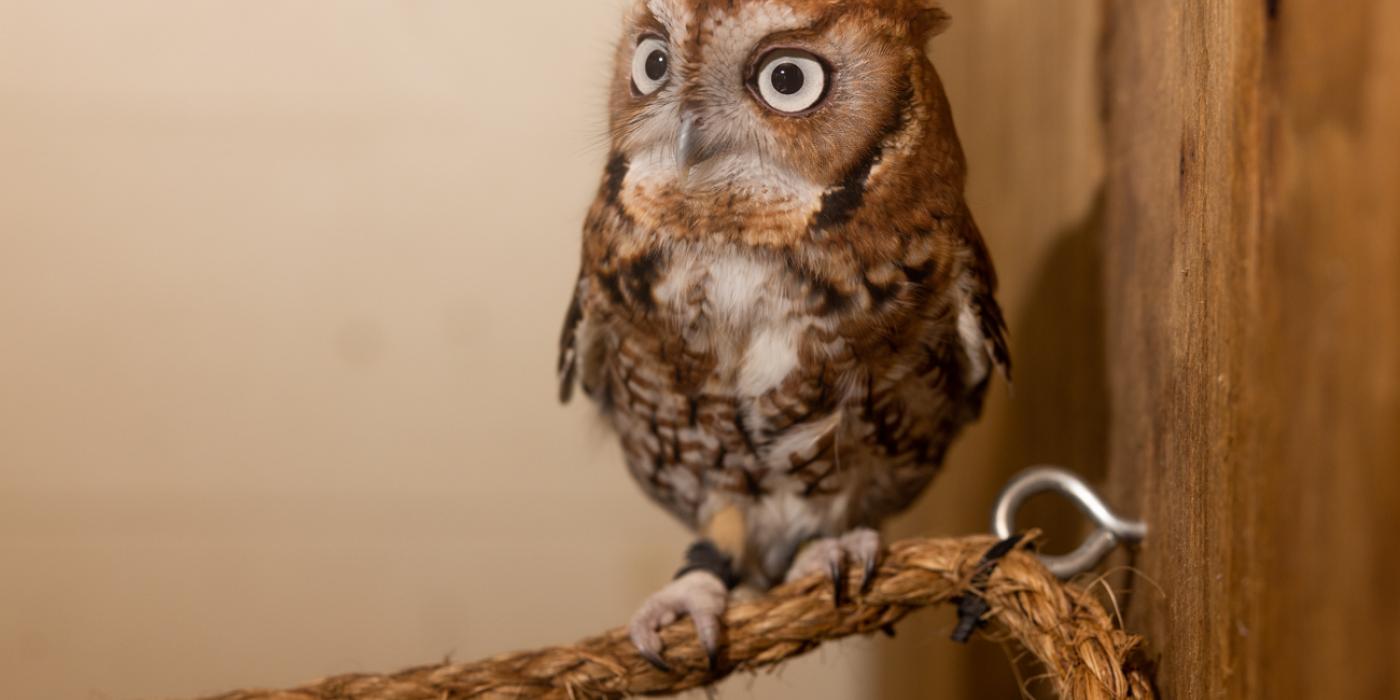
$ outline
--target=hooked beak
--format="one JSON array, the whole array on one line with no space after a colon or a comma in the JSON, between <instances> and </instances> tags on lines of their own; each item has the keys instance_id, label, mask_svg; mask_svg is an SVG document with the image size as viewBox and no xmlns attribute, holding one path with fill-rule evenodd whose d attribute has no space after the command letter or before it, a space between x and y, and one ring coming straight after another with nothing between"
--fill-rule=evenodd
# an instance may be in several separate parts
<instances>
[{"instance_id":1,"label":"hooked beak","mask_svg":"<svg viewBox=\"0 0 1400 700\"><path fill-rule=\"evenodd\" d=\"M693 166L705 160L699 130L696 119L693 114L687 112L682 115L681 126L677 143L676 157L678 169L685 175Z\"/></svg>"}]
</instances>

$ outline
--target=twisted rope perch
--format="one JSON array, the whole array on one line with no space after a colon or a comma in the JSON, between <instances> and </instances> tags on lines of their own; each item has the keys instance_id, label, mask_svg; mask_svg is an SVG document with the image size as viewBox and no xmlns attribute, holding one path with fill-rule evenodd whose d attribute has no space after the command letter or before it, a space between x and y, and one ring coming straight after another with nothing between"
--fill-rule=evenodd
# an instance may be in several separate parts
<instances>
[{"instance_id":1,"label":"twisted rope perch","mask_svg":"<svg viewBox=\"0 0 1400 700\"><path fill-rule=\"evenodd\" d=\"M732 605L725 617L727 640L718 669L713 674L688 622L682 621L663 630L667 659L675 672L662 673L637 655L623 628L572 645L504 655L472 663L446 663L415 668L390 675L344 675L286 691L237 691L208 700L411 700L507 699L588 700L675 693L715 683L729 674L754 671L802 655L831 640L881 631L919 608L948 603L968 592L983 556L997 542L988 536L957 539L915 539L891 545L868 595L835 609L830 584L818 577L779 587L757 601ZM1061 583L1023 546L1002 559L980 592L991 607L985 619L1033 654L1044 667L1046 676L1062 698L1154 698L1149 680L1131 662L1142 640L1118 629L1099 601L1084 589Z\"/></svg>"}]
</instances>

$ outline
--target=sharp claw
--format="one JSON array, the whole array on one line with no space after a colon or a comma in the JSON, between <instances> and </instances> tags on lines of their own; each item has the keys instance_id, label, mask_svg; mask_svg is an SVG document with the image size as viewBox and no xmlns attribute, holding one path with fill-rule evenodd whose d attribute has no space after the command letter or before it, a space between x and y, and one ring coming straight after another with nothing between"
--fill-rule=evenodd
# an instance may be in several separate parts
<instances>
[{"instance_id":1,"label":"sharp claw","mask_svg":"<svg viewBox=\"0 0 1400 700\"><path fill-rule=\"evenodd\" d=\"M835 607L839 607L843 605L845 600L844 579L842 568L838 562L834 561L830 565L829 573L833 586L833 598Z\"/></svg>"},{"instance_id":2,"label":"sharp claw","mask_svg":"<svg viewBox=\"0 0 1400 700\"><path fill-rule=\"evenodd\" d=\"M669 674L673 673L673 669L659 654L652 652L643 650L639 650L639 654L649 663L655 668L661 672Z\"/></svg>"},{"instance_id":3,"label":"sharp claw","mask_svg":"<svg viewBox=\"0 0 1400 700\"><path fill-rule=\"evenodd\" d=\"M697 638L706 655L708 663L708 669L712 672L717 668L719 656L721 627L719 617L701 613L693 612L691 616L696 628Z\"/></svg>"},{"instance_id":4,"label":"sharp claw","mask_svg":"<svg viewBox=\"0 0 1400 700\"><path fill-rule=\"evenodd\" d=\"M892 623L881 628L881 631L888 637L892 639L897 637L895 625Z\"/></svg>"},{"instance_id":5,"label":"sharp claw","mask_svg":"<svg viewBox=\"0 0 1400 700\"><path fill-rule=\"evenodd\" d=\"M878 565L878 561L874 556L866 560L863 574L863 578L860 590L860 595L865 596L872 590Z\"/></svg>"}]
</instances>

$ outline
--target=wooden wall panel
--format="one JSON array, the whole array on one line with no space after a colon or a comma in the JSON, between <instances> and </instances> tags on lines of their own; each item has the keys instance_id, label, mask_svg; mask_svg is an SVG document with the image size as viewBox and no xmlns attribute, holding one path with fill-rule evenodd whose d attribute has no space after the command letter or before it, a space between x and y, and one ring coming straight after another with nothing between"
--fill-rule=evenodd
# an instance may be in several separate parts
<instances>
[{"instance_id":1,"label":"wooden wall panel","mask_svg":"<svg viewBox=\"0 0 1400 700\"><path fill-rule=\"evenodd\" d=\"M1363 0L1344 3L1296 0L1281 6L1267 45L1264 195L1257 284L1251 291L1251 362L1246 368L1252 390L1242 410L1251 424L1250 447L1258 500L1253 575L1259 597L1261 624L1244 665L1259 696L1382 698L1400 695L1400 550L1394 538L1400 530L1400 49L1400 5L1390 0Z\"/></svg>"},{"instance_id":2,"label":"wooden wall panel","mask_svg":"<svg viewBox=\"0 0 1400 700\"><path fill-rule=\"evenodd\" d=\"M986 506L1006 477L1032 462L1060 462L1100 480L1121 510L1147 518L1153 533L1142 550L1114 561L1138 572L1114 578L1130 627L1147 635L1165 698L1394 697L1400 690L1400 607L1394 595L1400 576L1390 539L1400 528L1400 47L1400 4L1379 0L1107 0L1101 3L950 2L956 24L934 51L952 95L972 165L971 197L1002 269L1018 370L1015 397L995 396L985 421L960 445L935 493L898 532L959 532L984 528ZM986 644L959 651L940 642L950 620L934 617L887 652L884 697L1018 697L1001 650Z\"/></svg>"},{"instance_id":3,"label":"wooden wall panel","mask_svg":"<svg viewBox=\"0 0 1400 700\"><path fill-rule=\"evenodd\" d=\"M1400 30L1400 10L1386 0L1116 1L1110 4L1106 61L1110 100L1106 243L1113 493L1146 513L1153 533L1134 564L1143 573L1130 580L1129 622L1150 637L1163 694L1173 698L1393 697L1400 685L1400 610L1395 603L1397 572L1392 534L1400 527L1400 247L1400 53L1392 45Z\"/></svg>"}]
</instances>

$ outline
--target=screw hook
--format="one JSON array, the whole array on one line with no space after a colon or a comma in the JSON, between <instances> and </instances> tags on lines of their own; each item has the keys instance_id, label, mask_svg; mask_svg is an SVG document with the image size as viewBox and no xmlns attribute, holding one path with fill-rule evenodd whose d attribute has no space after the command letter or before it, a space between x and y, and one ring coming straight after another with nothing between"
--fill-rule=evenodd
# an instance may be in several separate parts
<instances>
[{"instance_id":1,"label":"screw hook","mask_svg":"<svg viewBox=\"0 0 1400 700\"><path fill-rule=\"evenodd\" d=\"M1016 516L1024 502L1032 496L1043 492L1055 492L1069 499L1087 516L1099 526L1076 550L1064 556L1040 555L1040 559L1051 572L1061 579L1068 579L1092 569L1120 544L1141 542L1147 535L1146 523L1124 520L1113 513L1094 490L1076 474L1057 467L1036 467L1022 473L1011 480L998 497L993 516L992 528L997 537L1004 539L1011 537L1014 530Z\"/></svg>"}]
</instances>

